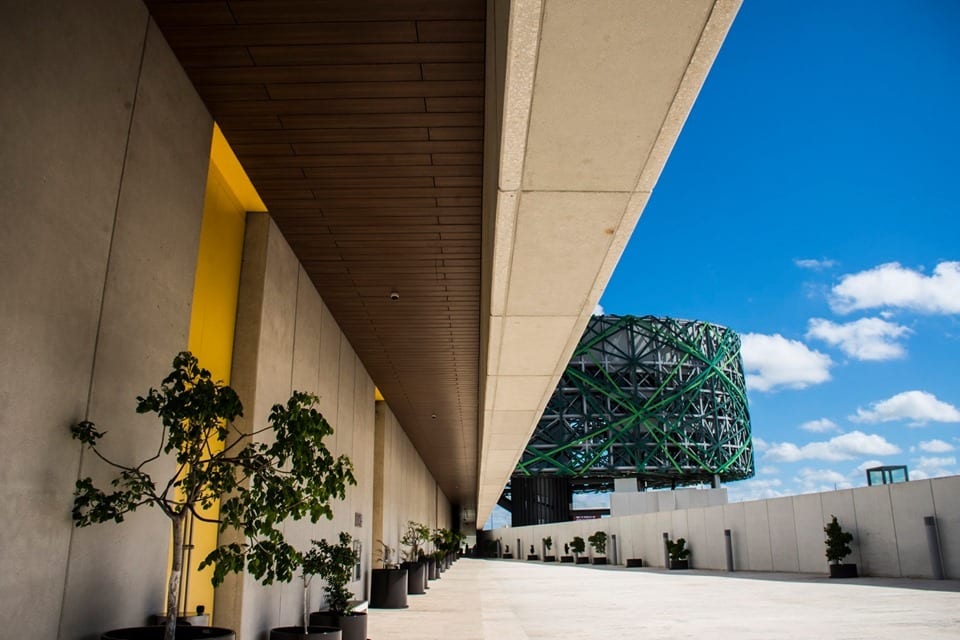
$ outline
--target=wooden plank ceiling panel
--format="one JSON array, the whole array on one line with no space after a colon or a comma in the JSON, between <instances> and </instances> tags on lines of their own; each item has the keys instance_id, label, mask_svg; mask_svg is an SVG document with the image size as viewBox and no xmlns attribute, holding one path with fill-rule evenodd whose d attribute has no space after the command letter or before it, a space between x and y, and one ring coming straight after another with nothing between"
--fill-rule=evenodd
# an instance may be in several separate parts
<instances>
[{"instance_id":1,"label":"wooden plank ceiling panel","mask_svg":"<svg viewBox=\"0 0 960 640\"><path fill-rule=\"evenodd\" d=\"M482 147L483 127L485 2L481 0L225 0L221 1L147 0L151 13L241 161L286 238L444 491L453 502L472 507L475 501L478 418Z\"/></svg>"}]
</instances>

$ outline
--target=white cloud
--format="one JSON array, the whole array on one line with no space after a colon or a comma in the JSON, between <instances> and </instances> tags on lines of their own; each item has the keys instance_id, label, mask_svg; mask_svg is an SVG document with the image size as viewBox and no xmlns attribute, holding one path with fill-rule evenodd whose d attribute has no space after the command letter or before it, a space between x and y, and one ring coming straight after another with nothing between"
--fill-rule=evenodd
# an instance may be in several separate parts
<instances>
[{"instance_id":1,"label":"white cloud","mask_svg":"<svg viewBox=\"0 0 960 640\"><path fill-rule=\"evenodd\" d=\"M729 502L736 502L766 499L780 497L787 495L784 491L780 490L783 482L779 479L774 478L772 479L753 479L740 481L727 485L728 495Z\"/></svg>"},{"instance_id":2,"label":"white cloud","mask_svg":"<svg viewBox=\"0 0 960 640\"><path fill-rule=\"evenodd\" d=\"M754 450L758 452L763 452L770 446L764 439L754 436L752 438L752 442Z\"/></svg>"},{"instance_id":3,"label":"white cloud","mask_svg":"<svg viewBox=\"0 0 960 640\"><path fill-rule=\"evenodd\" d=\"M856 422L873 423L910 420L909 426L921 426L929 422L955 423L960 421L960 411L954 406L938 399L932 394L924 391L912 390L897 394L885 400L872 403L869 409L858 408L856 416L850 416L850 420Z\"/></svg>"},{"instance_id":4,"label":"white cloud","mask_svg":"<svg viewBox=\"0 0 960 640\"><path fill-rule=\"evenodd\" d=\"M900 452L899 448L882 437L875 434L868 434L858 431L854 431L836 436L827 441L813 442L800 446L790 442L776 443L772 444L764 454L766 459L777 461L792 462L809 459L817 459L831 461L843 461L866 455L877 456L892 455Z\"/></svg>"},{"instance_id":5,"label":"white cloud","mask_svg":"<svg viewBox=\"0 0 960 640\"><path fill-rule=\"evenodd\" d=\"M766 466L762 466L757 469L757 475L777 475L780 471L778 467L768 465Z\"/></svg>"},{"instance_id":6,"label":"white cloud","mask_svg":"<svg viewBox=\"0 0 960 640\"><path fill-rule=\"evenodd\" d=\"M794 479L802 493L822 492L840 489L850 488L852 485L848 477L836 471L828 469L818 469L802 468Z\"/></svg>"},{"instance_id":7,"label":"white cloud","mask_svg":"<svg viewBox=\"0 0 960 640\"><path fill-rule=\"evenodd\" d=\"M835 260L825 258L821 259L795 259L794 264L801 268L819 271L831 268L837 264Z\"/></svg>"},{"instance_id":8,"label":"white cloud","mask_svg":"<svg viewBox=\"0 0 960 640\"><path fill-rule=\"evenodd\" d=\"M917 446L920 450L929 453L948 453L955 450L954 446L942 440L936 439L928 441L920 441Z\"/></svg>"},{"instance_id":9,"label":"white cloud","mask_svg":"<svg viewBox=\"0 0 960 640\"><path fill-rule=\"evenodd\" d=\"M748 389L767 391L780 387L799 389L830 380L830 367L833 363L829 356L809 348L801 342L788 339L779 334L770 335L749 333L742 336L742 352Z\"/></svg>"},{"instance_id":10,"label":"white cloud","mask_svg":"<svg viewBox=\"0 0 960 640\"><path fill-rule=\"evenodd\" d=\"M889 360L903 357L905 353L903 346L896 341L912 331L907 327L878 318L864 318L844 324L838 324L825 319L813 318L809 322L806 338L817 338L833 346L837 346L847 355L858 360L873 361Z\"/></svg>"},{"instance_id":11,"label":"white cloud","mask_svg":"<svg viewBox=\"0 0 960 640\"><path fill-rule=\"evenodd\" d=\"M601 316L605 314L604 309L602 305L598 302L595 306L592 315L597 316Z\"/></svg>"},{"instance_id":12,"label":"white cloud","mask_svg":"<svg viewBox=\"0 0 960 640\"><path fill-rule=\"evenodd\" d=\"M872 468L885 465L882 461L874 459L865 461L856 467L857 470L861 472L865 471L870 468Z\"/></svg>"},{"instance_id":13,"label":"white cloud","mask_svg":"<svg viewBox=\"0 0 960 640\"><path fill-rule=\"evenodd\" d=\"M911 460L912 465L909 469L910 478L915 480L953 475L957 474L956 466L957 462L956 457L924 457L916 458Z\"/></svg>"},{"instance_id":14,"label":"white cloud","mask_svg":"<svg viewBox=\"0 0 960 640\"><path fill-rule=\"evenodd\" d=\"M912 270L895 262L885 264L857 273L844 275L832 291L831 308L840 313L848 313L855 310L887 307L906 309L924 313L943 314L960 314L960 262L942 262L935 267L932 275L928 276L917 270Z\"/></svg>"},{"instance_id":15,"label":"white cloud","mask_svg":"<svg viewBox=\"0 0 960 640\"><path fill-rule=\"evenodd\" d=\"M799 427L799 428L806 431L819 433L821 432L834 431L839 429L838 425L831 420L824 418L803 422Z\"/></svg>"}]
</instances>

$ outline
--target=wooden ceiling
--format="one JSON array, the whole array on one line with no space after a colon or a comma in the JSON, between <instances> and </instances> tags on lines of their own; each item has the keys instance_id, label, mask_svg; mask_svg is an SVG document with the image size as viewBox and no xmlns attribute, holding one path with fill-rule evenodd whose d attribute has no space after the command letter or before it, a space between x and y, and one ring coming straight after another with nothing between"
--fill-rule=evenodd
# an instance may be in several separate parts
<instances>
[{"instance_id":1,"label":"wooden ceiling","mask_svg":"<svg viewBox=\"0 0 960 640\"><path fill-rule=\"evenodd\" d=\"M219 1L147 0L151 13L231 145L270 212L446 495L456 504L473 505L476 497L480 321L482 140L483 133L485 0L241 0Z\"/></svg>"}]
</instances>

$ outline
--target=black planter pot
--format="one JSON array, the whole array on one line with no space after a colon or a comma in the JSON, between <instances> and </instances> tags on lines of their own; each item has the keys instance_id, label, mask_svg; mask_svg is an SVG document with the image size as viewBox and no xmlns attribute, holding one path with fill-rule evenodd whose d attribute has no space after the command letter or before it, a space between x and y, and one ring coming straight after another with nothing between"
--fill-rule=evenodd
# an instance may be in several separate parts
<instances>
[{"instance_id":1,"label":"black planter pot","mask_svg":"<svg viewBox=\"0 0 960 640\"><path fill-rule=\"evenodd\" d=\"M399 568L397 569L374 569L371 573L371 583L369 607L376 608L398 609L407 607L407 587L408 575L406 569Z\"/></svg>"},{"instance_id":2,"label":"black planter pot","mask_svg":"<svg viewBox=\"0 0 960 640\"><path fill-rule=\"evenodd\" d=\"M529 561L539 561L539 556L535 554L528 554L527 559Z\"/></svg>"},{"instance_id":3,"label":"black planter pot","mask_svg":"<svg viewBox=\"0 0 960 640\"><path fill-rule=\"evenodd\" d=\"M544 556L544 562L556 562L556 556L550 555L546 556Z\"/></svg>"},{"instance_id":4,"label":"black planter pot","mask_svg":"<svg viewBox=\"0 0 960 640\"><path fill-rule=\"evenodd\" d=\"M669 569L672 570L685 570L689 569L689 560L686 559L682 560L675 560L671 559Z\"/></svg>"},{"instance_id":5,"label":"black planter pot","mask_svg":"<svg viewBox=\"0 0 960 640\"><path fill-rule=\"evenodd\" d=\"M419 562L406 562L401 565L401 569L406 569L408 573L407 582L407 594L412 595L420 595L425 593L426 575L426 564Z\"/></svg>"},{"instance_id":6,"label":"black planter pot","mask_svg":"<svg viewBox=\"0 0 960 640\"><path fill-rule=\"evenodd\" d=\"M436 560L431 558L427 561L428 579L431 580L435 580L439 578L438 564Z\"/></svg>"},{"instance_id":7,"label":"black planter pot","mask_svg":"<svg viewBox=\"0 0 960 640\"><path fill-rule=\"evenodd\" d=\"M643 560L640 558L631 558L626 560L626 568L636 568L643 567Z\"/></svg>"},{"instance_id":8,"label":"black planter pot","mask_svg":"<svg viewBox=\"0 0 960 640\"><path fill-rule=\"evenodd\" d=\"M302 626L292 626L276 628L270 630L270 640L341 640L342 637L340 629L334 627L316 626L310 625L307 629L306 635ZM180 634L178 629L177 636L179 640Z\"/></svg>"},{"instance_id":9,"label":"black planter pot","mask_svg":"<svg viewBox=\"0 0 960 640\"><path fill-rule=\"evenodd\" d=\"M854 562L850 564L833 564L829 565L830 574L830 578L858 578L858 571L857 566Z\"/></svg>"},{"instance_id":10,"label":"black planter pot","mask_svg":"<svg viewBox=\"0 0 960 640\"><path fill-rule=\"evenodd\" d=\"M576 564L589 564L591 560L587 557L579 557L577 558L576 559Z\"/></svg>"},{"instance_id":11,"label":"black planter pot","mask_svg":"<svg viewBox=\"0 0 960 640\"><path fill-rule=\"evenodd\" d=\"M504 553L502 557L504 559L513 559L513 554L511 553Z\"/></svg>"},{"instance_id":12,"label":"black planter pot","mask_svg":"<svg viewBox=\"0 0 960 640\"><path fill-rule=\"evenodd\" d=\"M560 557L560 562L563 563L574 563L574 558L575 557L566 555Z\"/></svg>"},{"instance_id":13,"label":"black planter pot","mask_svg":"<svg viewBox=\"0 0 960 640\"><path fill-rule=\"evenodd\" d=\"M595 557L592 561L593 566L594 565L606 565L607 563L607 558L605 557Z\"/></svg>"},{"instance_id":14,"label":"black planter pot","mask_svg":"<svg viewBox=\"0 0 960 640\"><path fill-rule=\"evenodd\" d=\"M367 636L367 613L355 613L350 615L342 616L326 611L318 611L310 614L309 621L310 626L338 627L342 633L342 640L366 640Z\"/></svg>"},{"instance_id":15,"label":"black planter pot","mask_svg":"<svg viewBox=\"0 0 960 640\"><path fill-rule=\"evenodd\" d=\"M146 627L138 627L117 629L105 632L101 636L101 640L160 640L164 638L165 626L148 626ZM176 631L177 640L195 640L199 639L234 640L236 636L232 630L218 627L188 626L178 625Z\"/></svg>"}]
</instances>

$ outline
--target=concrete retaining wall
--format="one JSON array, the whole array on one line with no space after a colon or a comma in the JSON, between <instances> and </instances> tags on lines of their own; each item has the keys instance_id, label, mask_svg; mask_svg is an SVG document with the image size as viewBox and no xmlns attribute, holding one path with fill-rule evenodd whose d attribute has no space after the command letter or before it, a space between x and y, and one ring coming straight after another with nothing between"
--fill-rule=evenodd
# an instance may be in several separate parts
<instances>
[{"instance_id":1,"label":"concrete retaining wall","mask_svg":"<svg viewBox=\"0 0 960 640\"><path fill-rule=\"evenodd\" d=\"M122 460L143 460L157 450L156 428L150 417L134 414L135 398L168 373L173 355L186 347L213 120L140 2L95 0L81 3L42 0L4 3L0 32L3 87L0 98L0 188L4 195L0 241L0 501L0 619L5 637L82 638L144 617L162 604L169 540L167 520L155 509L141 509L119 526L103 525L75 530L69 517L76 478L90 475L100 481L114 477L70 438L68 425L88 418L110 433L104 442L108 454Z\"/></svg>"},{"instance_id":2,"label":"concrete retaining wall","mask_svg":"<svg viewBox=\"0 0 960 640\"><path fill-rule=\"evenodd\" d=\"M693 568L726 570L724 529L731 529L735 570L827 573L823 527L833 514L837 516L844 529L854 534L853 553L847 560L858 564L862 575L874 576L932 578L923 517L937 517L945 577L960 580L960 476L724 505L603 519L492 530L491 536L514 549L519 539L523 558L532 543L539 550L542 537L552 536L557 556L563 552L563 544L578 535L585 539L599 529L617 537L620 565L628 558L642 558L645 565L664 567L662 535L665 531L673 538L686 537Z\"/></svg>"},{"instance_id":3,"label":"concrete retaining wall","mask_svg":"<svg viewBox=\"0 0 960 640\"><path fill-rule=\"evenodd\" d=\"M70 516L75 481L89 474L102 486L115 476L69 436L69 425L88 418L106 431L105 452L121 461L139 461L154 454L158 443L153 418L135 414L136 399L168 374L173 356L187 346L213 121L141 2L126 0L5 2L0 31L3 89L0 93L0 183L5 200L0 213L0 434L0 617L4 637L93 638L106 629L144 624L163 608L169 548L169 521L155 509L140 509L121 524L74 529ZM289 522L288 531L298 545L346 530L363 541L363 569L371 568L375 405L373 382L279 233L265 215L254 222L240 305L232 383L239 390L250 424L262 426L272 403L285 401L292 389L313 391L336 432L330 445L353 460L359 483L335 509L335 519L315 527ZM218 595L213 622L235 624L241 638L262 638L270 627L297 623L302 608L298 585L263 587L241 577ZM449 514L449 508L399 427L385 456L417 464L396 515L397 520ZM152 463L158 476L173 468L170 458ZM311 606L320 606L320 584L311 591ZM350 585L359 595L367 589L362 579Z\"/></svg>"}]
</instances>

